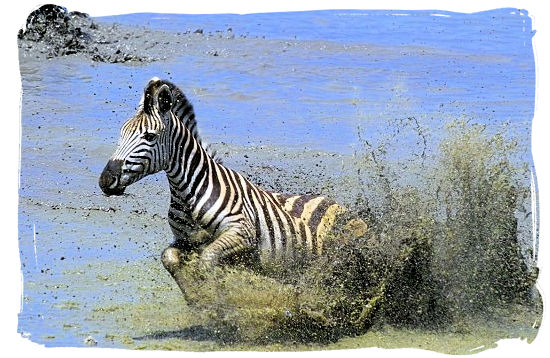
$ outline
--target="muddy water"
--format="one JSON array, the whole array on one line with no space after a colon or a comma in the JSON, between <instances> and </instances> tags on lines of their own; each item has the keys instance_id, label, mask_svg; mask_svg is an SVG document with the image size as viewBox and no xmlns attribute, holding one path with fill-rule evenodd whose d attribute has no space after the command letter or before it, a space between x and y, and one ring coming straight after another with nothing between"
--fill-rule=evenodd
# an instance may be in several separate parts
<instances>
[{"instance_id":1,"label":"muddy water","mask_svg":"<svg viewBox=\"0 0 550 358\"><path fill-rule=\"evenodd\" d=\"M534 104L534 67L529 17L511 10L501 10L482 14L434 16L421 11L398 17L388 12L319 12L302 14L191 16L144 14L103 18L98 21L120 22L128 26L147 25L152 29L135 28L128 46L155 46L162 60L146 64L99 64L79 55L44 60L22 55L20 63L23 88L19 222L19 243L24 281L23 308L19 318L19 331L33 341L48 346L80 346L97 343L101 347L153 348L204 350L225 348L199 328L159 260L160 252L172 240L166 218L169 197L165 177L161 174L149 177L129 188L123 197L106 198L97 187L98 176L114 148L121 124L135 111L143 87L152 76L169 79L179 85L194 104L203 138L215 145L228 167L241 171L268 188L297 193L324 192L344 203L351 202L359 188L337 189L354 175L353 154L359 146L358 130L376 140L378 123L387 119L417 117L436 139L444 123L461 116L495 127L507 120L523 142L528 143ZM516 324L508 331L489 330L447 337L418 337L406 332L386 332L397 346L412 339L411 347L431 339L436 343L428 348L458 354L507 336L535 337L536 329L529 330L531 316L527 325ZM392 344L373 333L360 339L340 341L334 348ZM231 347L235 349L306 349L310 346ZM403 142L402 150L415 143ZM530 163L530 152L522 158ZM200 27L204 34L192 33Z\"/></svg>"}]
</instances>

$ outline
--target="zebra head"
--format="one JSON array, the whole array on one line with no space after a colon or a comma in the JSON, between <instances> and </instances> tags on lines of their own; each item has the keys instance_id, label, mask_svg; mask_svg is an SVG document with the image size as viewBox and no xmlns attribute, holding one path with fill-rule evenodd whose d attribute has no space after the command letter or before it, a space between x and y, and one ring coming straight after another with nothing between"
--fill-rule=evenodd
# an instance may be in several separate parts
<instances>
[{"instance_id":1,"label":"zebra head","mask_svg":"<svg viewBox=\"0 0 550 358\"><path fill-rule=\"evenodd\" d=\"M169 163L170 137L169 133L172 121L174 100L173 95L173 85L169 82L153 78L149 82L145 88L141 103L135 115L126 121L123 125L117 147L104 169L99 179L99 186L106 195L122 195L126 187L146 176L166 169Z\"/></svg>"}]
</instances>

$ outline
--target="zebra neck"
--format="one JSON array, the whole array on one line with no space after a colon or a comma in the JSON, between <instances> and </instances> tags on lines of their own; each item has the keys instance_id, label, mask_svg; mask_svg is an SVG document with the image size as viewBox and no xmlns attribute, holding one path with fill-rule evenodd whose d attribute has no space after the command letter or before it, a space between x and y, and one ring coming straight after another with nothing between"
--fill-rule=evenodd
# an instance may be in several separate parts
<instances>
[{"instance_id":1,"label":"zebra neck","mask_svg":"<svg viewBox=\"0 0 550 358\"><path fill-rule=\"evenodd\" d=\"M212 170L218 165L206 151L188 129L184 127L184 134L181 138L181 141L172 145L173 150L171 164L169 168L166 172L170 184L170 188L172 196L172 203L176 202L186 208L186 210L193 210L200 197L204 194L205 189L208 185Z\"/></svg>"}]
</instances>

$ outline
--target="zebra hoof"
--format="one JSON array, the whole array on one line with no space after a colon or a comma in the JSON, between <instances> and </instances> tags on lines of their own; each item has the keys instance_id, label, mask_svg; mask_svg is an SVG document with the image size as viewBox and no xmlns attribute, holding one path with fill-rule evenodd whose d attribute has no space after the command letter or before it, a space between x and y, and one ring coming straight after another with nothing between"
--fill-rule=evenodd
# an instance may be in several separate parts
<instances>
[{"instance_id":1,"label":"zebra hoof","mask_svg":"<svg viewBox=\"0 0 550 358\"><path fill-rule=\"evenodd\" d=\"M174 275L180 267L181 263L181 253L179 249L172 247L168 247L163 251L161 260L164 266L168 272Z\"/></svg>"}]
</instances>

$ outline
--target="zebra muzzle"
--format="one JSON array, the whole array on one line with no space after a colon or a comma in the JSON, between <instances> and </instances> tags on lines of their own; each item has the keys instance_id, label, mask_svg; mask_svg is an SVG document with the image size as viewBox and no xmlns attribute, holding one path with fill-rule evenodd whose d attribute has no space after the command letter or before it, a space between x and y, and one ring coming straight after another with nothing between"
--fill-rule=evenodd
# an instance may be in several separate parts
<instances>
[{"instance_id":1,"label":"zebra muzzle","mask_svg":"<svg viewBox=\"0 0 550 358\"><path fill-rule=\"evenodd\" d=\"M120 160L109 160L103 171L100 176L99 181L99 186L105 195L109 196L112 195L121 195L124 193L125 187L120 181L122 172L122 166L123 162Z\"/></svg>"}]
</instances>

